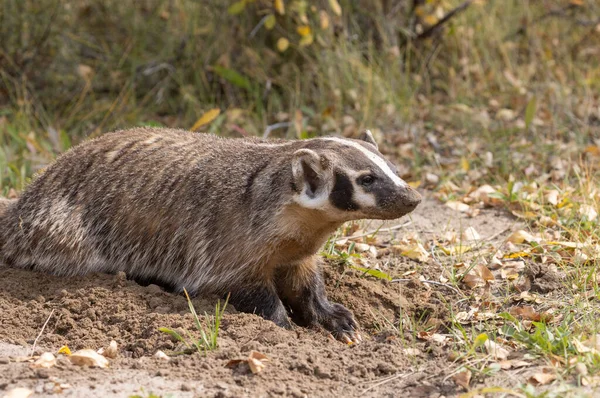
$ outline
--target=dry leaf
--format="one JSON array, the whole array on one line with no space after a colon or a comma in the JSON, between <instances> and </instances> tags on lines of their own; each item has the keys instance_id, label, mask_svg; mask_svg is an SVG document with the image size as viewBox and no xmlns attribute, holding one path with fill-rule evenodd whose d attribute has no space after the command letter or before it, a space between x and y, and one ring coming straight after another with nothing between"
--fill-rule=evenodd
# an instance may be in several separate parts
<instances>
[{"instance_id":1,"label":"dry leaf","mask_svg":"<svg viewBox=\"0 0 600 398\"><path fill-rule=\"evenodd\" d=\"M494 280L495 278L491 271L484 265L482 264L478 264L474 268L481 278L482 279L486 282L490 282Z\"/></svg>"},{"instance_id":2,"label":"dry leaf","mask_svg":"<svg viewBox=\"0 0 600 398\"><path fill-rule=\"evenodd\" d=\"M493 341L489 339L487 339L484 343L484 345L488 353L489 354L496 359L501 360L506 360L508 356L509 352L509 351L502 347L500 345Z\"/></svg>"},{"instance_id":3,"label":"dry leaf","mask_svg":"<svg viewBox=\"0 0 600 398\"><path fill-rule=\"evenodd\" d=\"M507 239L507 241L516 244L520 244L526 242L532 242L536 241L536 238L532 235L526 231L522 230L518 230L511 234Z\"/></svg>"},{"instance_id":4,"label":"dry leaf","mask_svg":"<svg viewBox=\"0 0 600 398\"><path fill-rule=\"evenodd\" d=\"M464 203L456 201L448 201L445 205L452 209L461 212L466 212L470 210L470 206Z\"/></svg>"},{"instance_id":5,"label":"dry leaf","mask_svg":"<svg viewBox=\"0 0 600 398\"><path fill-rule=\"evenodd\" d=\"M342 10L337 0L329 0L329 4L332 10L337 16L341 16L342 14Z\"/></svg>"},{"instance_id":6,"label":"dry leaf","mask_svg":"<svg viewBox=\"0 0 600 398\"><path fill-rule=\"evenodd\" d=\"M598 214L595 208L589 205L585 204L580 206L579 212L582 217L586 217L588 221L593 221L597 218Z\"/></svg>"},{"instance_id":7,"label":"dry leaf","mask_svg":"<svg viewBox=\"0 0 600 398\"><path fill-rule=\"evenodd\" d=\"M544 195L546 202L547 202L555 206L559 203L559 194L558 190L550 190Z\"/></svg>"},{"instance_id":8,"label":"dry leaf","mask_svg":"<svg viewBox=\"0 0 600 398\"><path fill-rule=\"evenodd\" d=\"M3 395L3 398L27 398L31 396L34 392L34 391L27 388L18 387L8 391L7 393Z\"/></svg>"},{"instance_id":9,"label":"dry leaf","mask_svg":"<svg viewBox=\"0 0 600 398\"><path fill-rule=\"evenodd\" d=\"M234 359L227 362L226 367L232 368L235 367L241 363L247 363L251 371L255 374L261 372L265 366L264 362L269 361L268 357L261 353L252 350L248 357L244 359Z\"/></svg>"},{"instance_id":10,"label":"dry leaf","mask_svg":"<svg viewBox=\"0 0 600 398\"><path fill-rule=\"evenodd\" d=\"M52 353L48 352L44 352L31 366L33 368L50 368L56 365L57 361L56 362L56 358Z\"/></svg>"},{"instance_id":11,"label":"dry leaf","mask_svg":"<svg viewBox=\"0 0 600 398\"><path fill-rule=\"evenodd\" d=\"M462 239L466 240L467 241L477 241L481 239L481 237L477 231L472 227L468 227L462 234Z\"/></svg>"},{"instance_id":12,"label":"dry leaf","mask_svg":"<svg viewBox=\"0 0 600 398\"><path fill-rule=\"evenodd\" d=\"M463 371L456 374L452 377L456 384L466 389L467 391L469 388L469 384L471 379L472 373L469 369Z\"/></svg>"},{"instance_id":13,"label":"dry leaf","mask_svg":"<svg viewBox=\"0 0 600 398\"><path fill-rule=\"evenodd\" d=\"M542 320L548 320L551 316L545 313L539 314L541 313L536 312L532 306L526 306L515 306L510 309L510 314L521 319L529 320L533 321L538 322Z\"/></svg>"},{"instance_id":14,"label":"dry leaf","mask_svg":"<svg viewBox=\"0 0 600 398\"><path fill-rule=\"evenodd\" d=\"M289 40L285 38L281 37L282 38L279 38L276 45L279 52L284 52L288 49L289 45Z\"/></svg>"},{"instance_id":15,"label":"dry leaf","mask_svg":"<svg viewBox=\"0 0 600 398\"><path fill-rule=\"evenodd\" d=\"M447 255L459 255L463 254L472 250L473 246L469 245L461 244L456 244L458 245L448 246L449 247L440 246L440 249Z\"/></svg>"},{"instance_id":16,"label":"dry leaf","mask_svg":"<svg viewBox=\"0 0 600 398\"><path fill-rule=\"evenodd\" d=\"M281 15L284 15L285 13L285 8L283 0L274 0L274 7L277 12Z\"/></svg>"},{"instance_id":17,"label":"dry leaf","mask_svg":"<svg viewBox=\"0 0 600 398\"><path fill-rule=\"evenodd\" d=\"M556 379L556 375L555 374L547 373L543 373L539 372L541 373L536 373L529 377L528 382L533 385L535 386L540 385L544 385L549 383Z\"/></svg>"},{"instance_id":18,"label":"dry leaf","mask_svg":"<svg viewBox=\"0 0 600 398\"><path fill-rule=\"evenodd\" d=\"M201 116L194 124L191 128L190 130L194 131L207 124L208 124L214 120L220 113L221 112L219 108L215 108L208 111Z\"/></svg>"},{"instance_id":19,"label":"dry leaf","mask_svg":"<svg viewBox=\"0 0 600 398\"><path fill-rule=\"evenodd\" d=\"M248 364L251 370L254 374L258 373L262 371L266 365L263 363L270 360L263 354L252 350L248 358Z\"/></svg>"},{"instance_id":20,"label":"dry leaf","mask_svg":"<svg viewBox=\"0 0 600 398\"><path fill-rule=\"evenodd\" d=\"M170 357L162 351L160 350L158 350L153 356L154 358L166 361L170 360Z\"/></svg>"},{"instance_id":21,"label":"dry leaf","mask_svg":"<svg viewBox=\"0 0 600 398\"><path fill-rule=\"evenodd\" d=\"M107 358L111 358L113 359L117 357L118 353L118 347L116 341L112 340L109 344L109 346L105 348L104 347L99 349L98 352L101 355Z\"/></svg>"},{"instance_id":22,"label":"dry leaf","mask_svg":"<svg viewBox=\"0 0 600 398\"><path fill-rule=\"evenodd\" d=\"M109 361L103 356L99 354L95 351L90 349L83 349L71 354L69 358L73 364L81 366L86 366L104 368L108 367Z\"/></svg>"},{"instance_id":23,"label":"dry leaf","mask_svg":"<svg viewBox=\"0 0 600 398\"><path fill-rule=\"evenodd\" d=\"M425 262L429 257L428 251L424 248L422 244L418 242L410 245L393 245L392 250L396 253L409 258L419 260L417 261Z\"/></svg>"}]
</instances>

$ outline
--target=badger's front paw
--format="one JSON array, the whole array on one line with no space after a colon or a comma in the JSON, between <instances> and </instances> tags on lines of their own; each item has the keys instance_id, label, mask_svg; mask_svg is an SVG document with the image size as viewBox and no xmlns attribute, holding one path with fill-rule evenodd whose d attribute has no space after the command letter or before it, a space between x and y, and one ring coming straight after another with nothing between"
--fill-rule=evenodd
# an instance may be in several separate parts
<instances>
[{"instance_id":1,"label":"badger's front paw","mask_svg":"<svg viewBox=\"0 0 600 398\"><path fill-rule=\"evenodd\" d=\"M320 317L320 325L331 333L333 337L345 343L358 343L363 340L358 330L358 325L354 318L352 313L341 304L331 303L326 310L325 308Z\"/></svg>"}]
</instances>

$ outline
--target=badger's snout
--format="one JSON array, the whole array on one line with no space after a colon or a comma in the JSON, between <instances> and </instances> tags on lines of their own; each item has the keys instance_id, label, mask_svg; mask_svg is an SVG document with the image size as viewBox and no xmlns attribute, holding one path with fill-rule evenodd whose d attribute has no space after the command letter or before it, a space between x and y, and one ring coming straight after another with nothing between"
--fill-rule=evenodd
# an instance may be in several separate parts
<instances>
[{"instance_id":1,"label":"badger's snout","mask_svg":"<svg viewBox=\"0 0 600 398\"><path fill-rule=\"evenodd\" d=\"M400 194L400 201L402 202L402 206L407 210L405 214L409 212L414 210L421 201L422 197L416 190L409 186L405 186Z\"/></svg>"}]
</instances>

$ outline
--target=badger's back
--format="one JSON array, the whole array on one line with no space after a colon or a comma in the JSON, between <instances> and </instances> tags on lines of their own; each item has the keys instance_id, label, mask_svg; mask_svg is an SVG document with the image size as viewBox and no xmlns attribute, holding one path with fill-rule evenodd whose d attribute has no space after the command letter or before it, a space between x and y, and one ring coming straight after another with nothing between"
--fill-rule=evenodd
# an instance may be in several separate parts
<instances>
[{"instance_id":1,"label":"badger's back","mask_svg":"<svg viewBox=\"0 0 600 398\"><path fill-rule=\"evenodd\" d=\"M111 133L78 146L63 155L35 179L16 204L10 207L0 220L1 247L0 255L7 264L61 274L78 274L92 271L113 272L122 270L135 277L156 279L178 288L218 290L250 273L262 272L257 268L270 257L269 241L273 239L273 212L286 198L290 183L286 165L277 162L287 156L271 156L275 149L280 155L286 151L287 144L262 144L257 140L235 140L177 130L140 129Z\"/></svg>"}]
</instances>

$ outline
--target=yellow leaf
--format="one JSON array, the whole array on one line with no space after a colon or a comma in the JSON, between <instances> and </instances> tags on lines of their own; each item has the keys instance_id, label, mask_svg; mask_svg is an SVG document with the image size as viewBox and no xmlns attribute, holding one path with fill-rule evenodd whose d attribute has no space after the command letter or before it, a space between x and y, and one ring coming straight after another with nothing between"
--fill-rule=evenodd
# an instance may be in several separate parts
<instances>
[{"instance_id":1,"label":"yellow leaf","mask_svg":"<svg viewBox=\"0 0 600 398\"><path fill-rule=\"evenodd\" d=\"M310 26L304 25L302 25L297 27L297 32L303 37L307 36L311 34L311 30Z\"/></svg>"},{"instance_id":2,"label":"yellow leaf","mask_svg":"<svg viewBox=\"0 0 600 398\"><path fill-rule=\"evenodd\" d=\"M428 25L434 25L438 22L438 18L434 15L433 15L429 14L431 15L427 15L423 18L423 22Z\"/></svg>"},{"instance_id":3,"label":"yellow leaf","mask_svg":"<svg viewBox=\"0 0 600 398\"><path fill-rule=\"evenodd\" d=\"M458 255L463 254L472 250L473 246L469 245L465 245L460 244L456 245L447 247L440 246L440 249L447 255Z\"/></svg>"},{"instance_id":4,"label":"yellow leaf","mask_svg":"<svg viewBox=\"0 0 600 398\"><path fill-rule=\"evenodd\" d=\"M339 4L337 0L329 0L329 4L332 10L336 15L341 16L342 12L341 6Z\"/></svg>"},{"instance_id":5,"label":"yellow leaf","mask_svg":"<svg viewBox=\"0 0 600 398\"><path fill-rule=\"evenodd\" d=\"M228 7L228 10L227 10L230 15L236 15L241 13L244 11L246 4L247 3L243 0L242 0L235 3Z\"/></svg>"},{"instance_id":6,"label":"yellow leaf","mask_svg":"<svg viewBox=\"0 0 600 398\"><path fill-rule=\"evenodd\" d=\"M462 170L466 172L469 171L470 167L469 161L464 157L461 157L460 163Z\"/></svg>"},{"instance_id":7,"label":"yellow leaf","mask_svg":"<svg viewBox=\"0 0 600 398\"><path fill-rule=\"evenodd\" d=\"M276 23L276 19L275 15L271 14L266 17L265 22L264 24L266 29L270 30L273 29Z\"/></svg>"},{"instance_id":8,"label":"yellow leaf","mask_svg":"<svg viewBox=\"0 0 600 398\"><path fill-rule=\"evenodd\" d=\"M520 251L521 252L516 252L504 255L502 258L505 259L512 259L519 258L530 257L531 255L531 254L526 252Z\"/></svg>"},{"instance_id":9,"label":"yellow leaf","mask_svg":"<svg viewBox=\"0 0 600 398\"><path fill-rule=\"evenodd\" d=\"M531 234L526 231L522 230L518 230L511 234L507 239L507 241L512 243L515 244L520 244L526 242L531 242L537 240Z\"/></svg>"},{"instance_id":10,"label":"yellow leaf","mask_svg":"<svg viewBox=\"0 0 600 398\"><path fill-rule=\"evenodd\" d=\"M279 38L277 42L277 49L281 52L285 52L289 46L289 41L285 38L281 37L283 38Z\"/></svg>"},{"instance_id":11,"label":"yellow leaf","mask_svg":"<svg viewBox=\"0 0 600 398\"><path fill-rule=\"evenodd\" d=\"M277 12L281 15L284 15L285 13L285 8L283 0L274 0L274 7Z\"/></svg>"},{"instance_id":12,"label":"yellow leaf","mask_svg":"<svg viewBox=\"0 0 600 398\"><path fill-rule=\"evenodd\" d=\"M329 26L329 17L327 13L323 10L322 9L319 13L320 22L320 26L322 30L326 30Z\"/></svg>"},{"instance_id":13,"label":"yellow leaf","mask_svg":"<svg viewBox=\"0 0 600 398\"><path fill-rule=\"evenodd\" d=\"M312 34L310 34L306 36L303 36L299 42L300 47L304 47L308 46L313 43L314 38Z\"/></svg>"},{"instance_id":14,"label":"yellow leaf","mask_svg":"<svg viewBox=\"0 0 600 398\"><path fill-rule=\"evenodd\" d=\"M208 111L201 116L194 124L190 130L194 131L203 126L210 123L211 122L220 114L220 110L219 108L215 108Z\"/></svg>"},{"instance_id":15,"label":"yellow leaf","mask_svg":"<svg viewBox=\"0 0 600 398\"><path fill-rule=\"evenodd\" d=\"M64 345L58 351L59 354L71 355L71 351L68 346Z\"/></svg>"}]
</instances>

